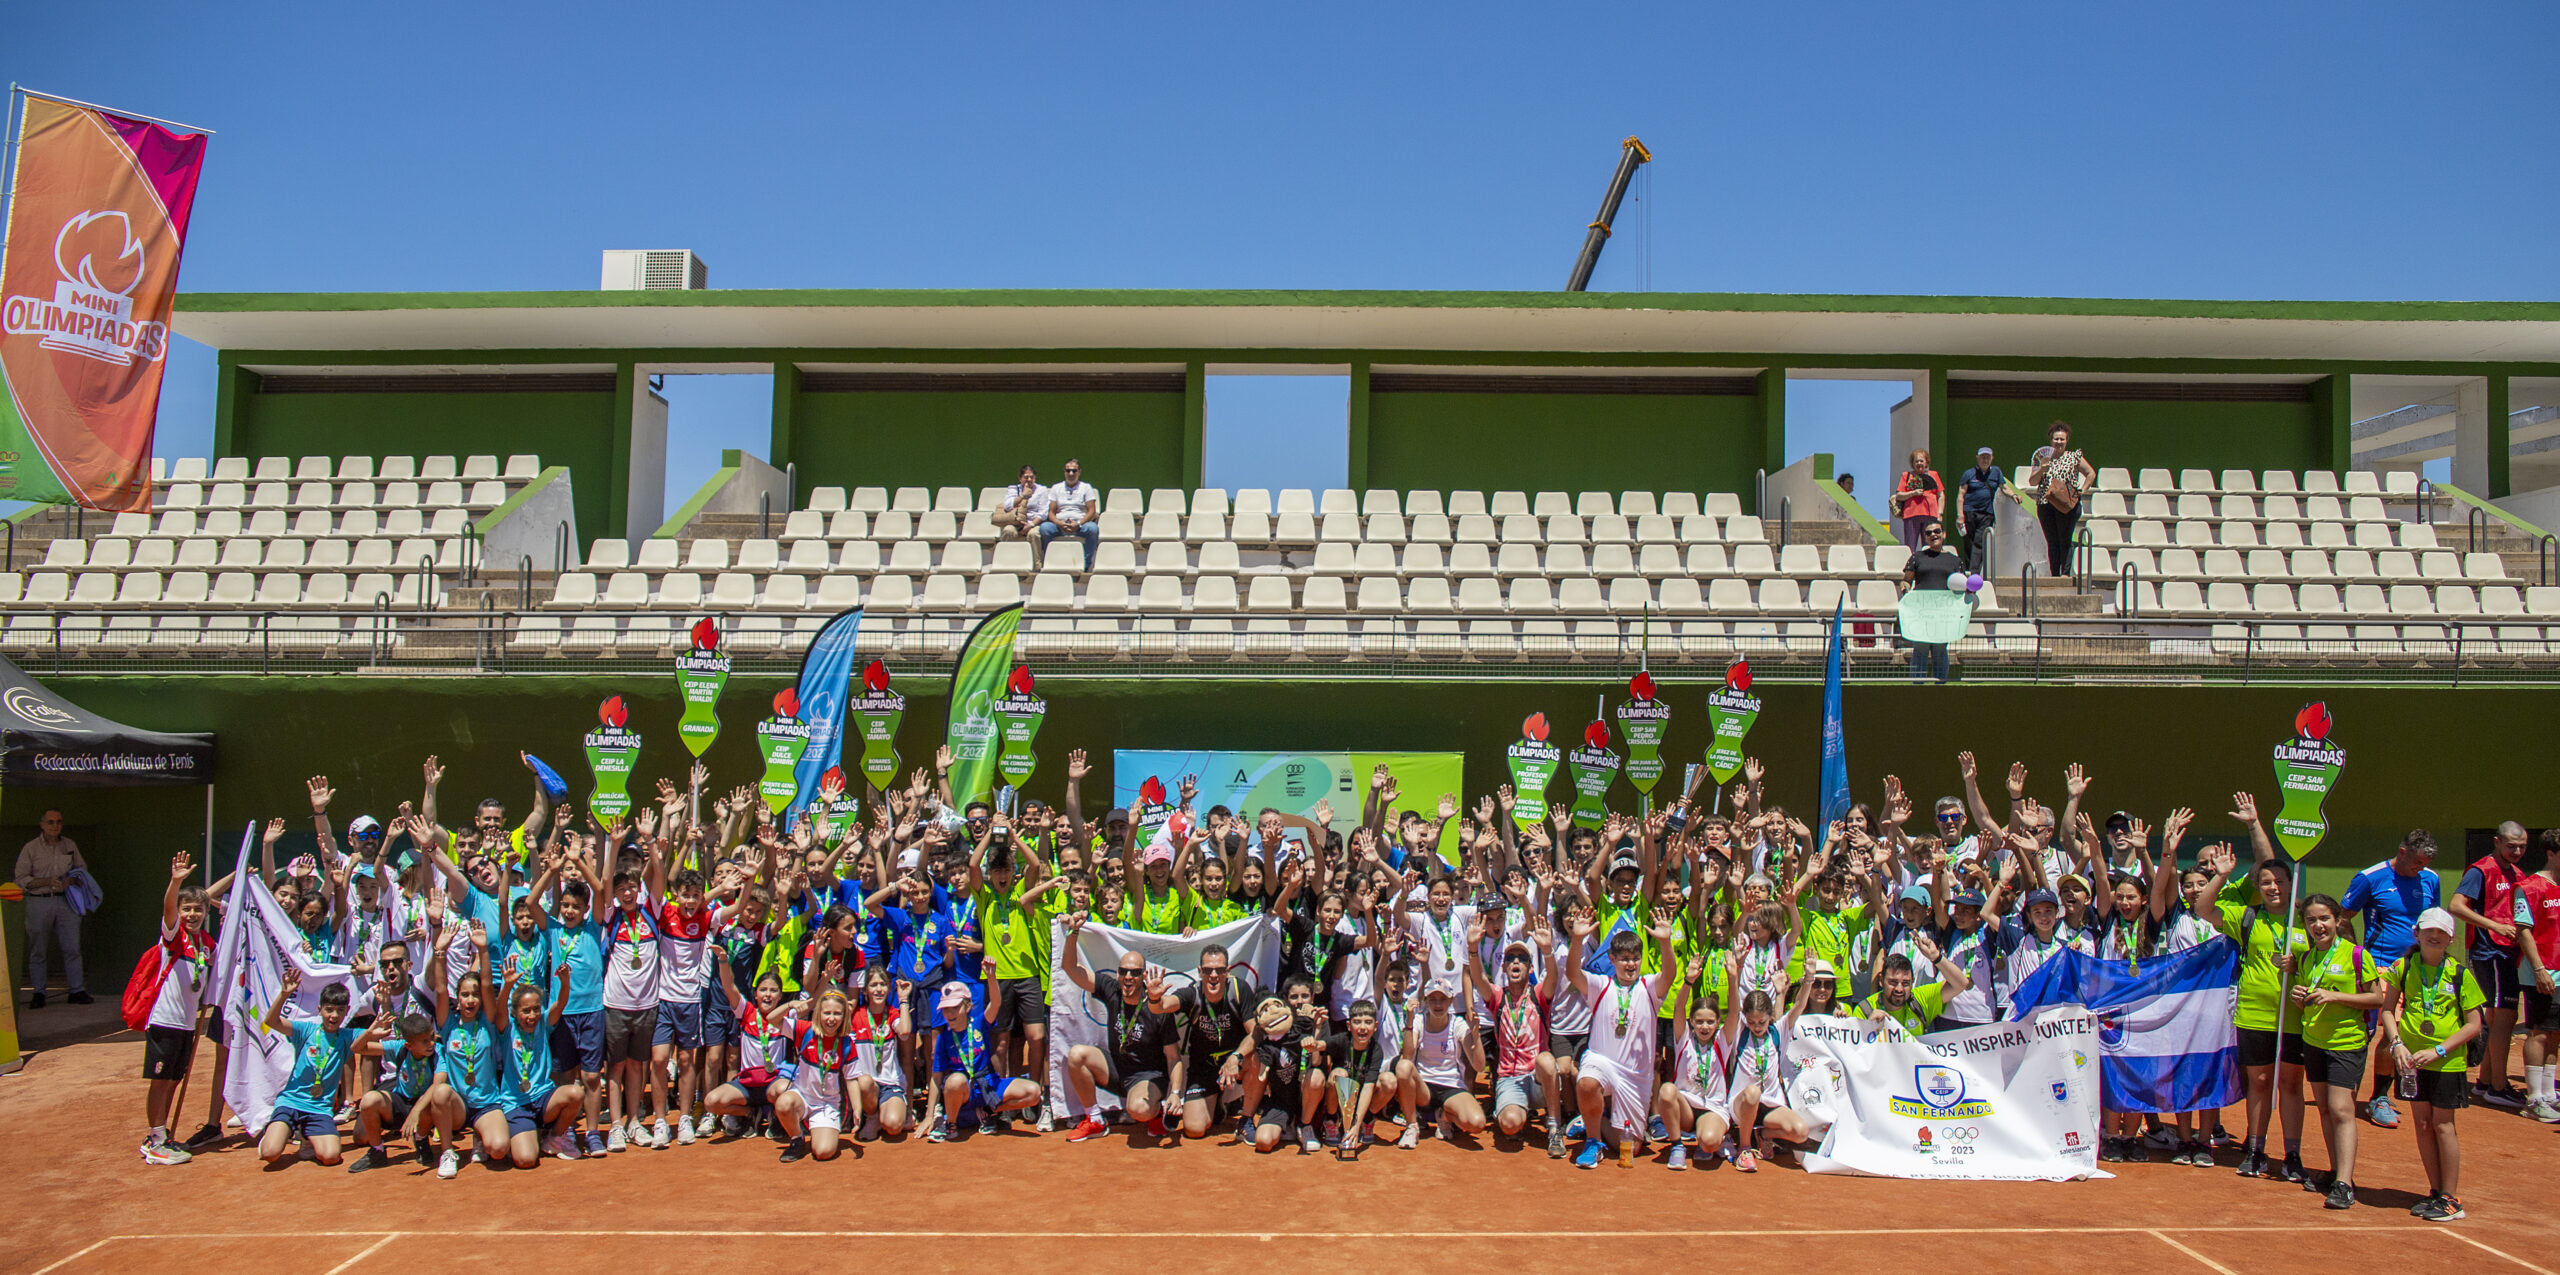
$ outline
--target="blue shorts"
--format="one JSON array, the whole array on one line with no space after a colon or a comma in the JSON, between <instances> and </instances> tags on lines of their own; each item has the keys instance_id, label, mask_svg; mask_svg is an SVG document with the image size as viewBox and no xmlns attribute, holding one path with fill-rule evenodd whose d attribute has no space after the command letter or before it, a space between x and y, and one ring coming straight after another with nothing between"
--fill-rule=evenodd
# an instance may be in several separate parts
<instances>
[{"instance_id":1,"label":"blue shorts","mask_svg":"<svg viewBox=\"0 0 2560 1275\"><path fill-rule=\"evenodd\" d=\"M740 1037L740 1029L733 1006L725 989L715 980L705 991L701 1006L701 1028L704 1045L714 1047L725 1047L735 1045Z\"/></svg>"},{"instance_id":2,"label":"blue shorts","mask_svg":"<svg viewBox=\"0 0 2560 1275\"><path fill-rule=\"evenodd\" d=\"M1001 1104L1005 1090L1009 1087L1012 1077L989 1074L971 1078L968 1108L982 1114L994 1112Z\"/></svg>"},{"instance_id":3,"label":"blue shorts","mask_svg":"<svg viewBox=\"0 0 2560 1275\"><path fill-rule=\"evenodd\" d=\"M547 1100L548 1094L544 1098L534 1104L508 1108L505 1113L510 1135L537 1132L541 1126L541 1103Z\"/></svg>"},{"instance_id":4,"label":"blue shorts","mask_svg":"<svg viewBox=\"0 0 2560 1275\"><path fill-rule=\"evenodd\" d=\"M269 1124L284 1124L292 1135L304 1138L338 1137L338 1130L332 1114L307 1112L278 1105L272 1109Z\"/></svg>"},{"instance_id":5,"label":"blue shorts","mask_svg":"<svg viewBox=\"0 0 2560 1275\"><path fill-rule=\"evenodd\" d=\"M509 1109L498 1105L470 1105L466 1103L465 1127L475 1130L481 1119L493 1113L506 1114ZM511 1123L510 1132L514 1132Z\"/></svg>"},{"instance_id":6,"label":"blue shorts","mask_svg":"<svg viewBox=\"0 0 2560 1275\"><path fill-rule=\"evenodd\" d=\"M552 1030L551 1052L555 1062L555 1075L573 1070L588 1074L600 1073L604 1060L605 1013L601 1009L580 1013L564 1013Z\"/></svg>"},{"instance_id":7,"label":"blue shorts","mask_svg":"<svg viewBox=\"0 0 2560 1275\"><path fill-rule=\"evenodd\" d=\"M702 1005L698 1002L688 1003L660 1001L657 1008L653 1045L671 1045L678 1049L699 1049L704 1042Z\"/></svg>"}]
</instances>

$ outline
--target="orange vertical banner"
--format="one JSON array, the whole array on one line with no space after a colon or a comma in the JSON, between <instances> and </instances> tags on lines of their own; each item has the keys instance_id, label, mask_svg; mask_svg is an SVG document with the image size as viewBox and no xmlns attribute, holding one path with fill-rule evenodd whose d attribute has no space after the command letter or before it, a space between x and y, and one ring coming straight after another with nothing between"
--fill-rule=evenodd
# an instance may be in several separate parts
<instances>
[{"instance_id":1,"label":"orange vertical banner","mask_svg":"<svg viewBox=\"0 0 2560 1275\"><path fill-rule=\"evenodd\" d=\"M0 273L0 497L108 510L147 510L151 503L150 463L176 277L207 136L30 94L24 100Z\"/></svg>"}]
</instances>

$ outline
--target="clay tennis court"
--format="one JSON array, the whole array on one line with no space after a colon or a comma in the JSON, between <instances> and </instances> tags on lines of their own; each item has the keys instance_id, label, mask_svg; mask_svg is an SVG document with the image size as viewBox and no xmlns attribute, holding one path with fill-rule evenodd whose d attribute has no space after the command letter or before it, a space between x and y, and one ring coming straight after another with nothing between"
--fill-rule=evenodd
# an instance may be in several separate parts
<instances>
[{"instance_id":1,"label":"clay tennis court","mask_svg":"<svg viewBox=\"0 0 2560 1275\"><path fill-rule=\"evenodd\" d=\"M0 1085L0 1145L13 1216L0 1270L55 1273L276 1266L307 1272L404 1272L504 1266L525 1270L830 1269L850 1260L910 1269L1034 1269L1272 1271L1285 1262L1409 1270L1555 1269L1585 1263L1820 1263L1837 1272L1959 1257L1965 1271L2088 1269L2246 1273L2369 1270L2552 1271L2560 1250L2546 1189L2560 1160L2560 1130L2474 1109L2463 1114L2466 1221L2422 1224L2405 1213L2424 1188L2409 1130L2364 1130L2361 1207L2334 1214L2298 1188L2184 1166L2128 1164L2117 1180L2070 1184L1947 1183L1808 1176L1792 1171L1670 1173L1652 1161L1580 1173L1542 1154L1428 1142L1417 1152L1379 1146L1354 1165L1288 1151L1265 1157L1214 1138L1169 1149L1122 1135L1071 1147L1063 1135L979 1137L955 1144L870 1144L832 1163L777 1164L775 1145L758 1140L619 1154L605 1163L546 1161L530 1172L469 1167L450 1183L408 1160L361 1176L304 1162L269 1171L238 1141L182 1167L153 1168L138 1161L141 1041L123 1033L45 1051ZM202 1117L202 1089L193 1089L185 1129Z\"/></svg>"}]
</instances>

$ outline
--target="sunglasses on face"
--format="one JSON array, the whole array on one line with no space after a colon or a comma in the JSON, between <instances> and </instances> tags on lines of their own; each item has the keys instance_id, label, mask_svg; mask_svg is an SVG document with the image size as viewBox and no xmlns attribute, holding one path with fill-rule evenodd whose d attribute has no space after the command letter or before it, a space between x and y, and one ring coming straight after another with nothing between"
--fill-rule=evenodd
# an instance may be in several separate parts
<instances>
[{"instance_id":1,"label":"sunglasses on face","mask_svg":"<svg viewBox=\"0 0 2560 1275\"><path fill-rule=\"evenodd\" d=\"M1938 821L1942 823L1950 823L1961 822L1964 816L1959 813L1942 813L1937 816Z\"/></svg>"}]
</instances>

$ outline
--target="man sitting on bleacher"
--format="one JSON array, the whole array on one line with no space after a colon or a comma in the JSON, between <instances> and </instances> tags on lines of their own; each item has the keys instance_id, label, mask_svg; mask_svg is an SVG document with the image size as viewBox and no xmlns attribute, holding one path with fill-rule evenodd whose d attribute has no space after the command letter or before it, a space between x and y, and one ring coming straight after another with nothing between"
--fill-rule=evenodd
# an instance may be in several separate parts
<instances>
[{"instance_id":1,"label":"man sitting on bleacher","mask_svg":"<svg viewBox=\"0 0 2560 1275\"><path fill-rule=\"evenodd\" d=\"M1046 488L1046 512L1037 529L1044 549L1061 535L1073 534L1082 542L1086 566L1088 570L1096 557L1099 540L1100 494L1093 486L1082 481L1080 460L1070 458L1064 465L1061 481Z\"/></svg>"}]
</instances>

